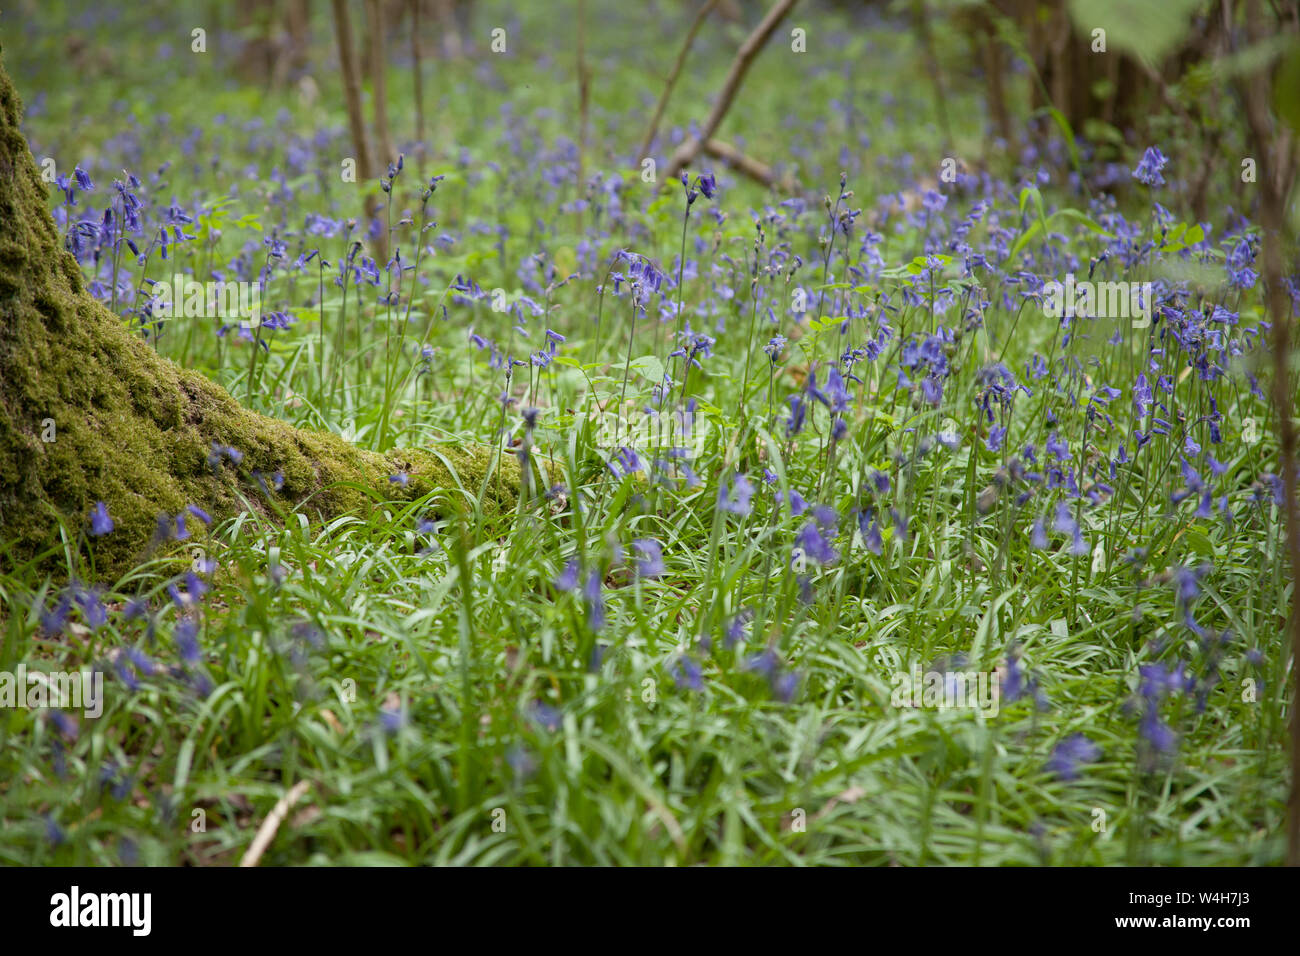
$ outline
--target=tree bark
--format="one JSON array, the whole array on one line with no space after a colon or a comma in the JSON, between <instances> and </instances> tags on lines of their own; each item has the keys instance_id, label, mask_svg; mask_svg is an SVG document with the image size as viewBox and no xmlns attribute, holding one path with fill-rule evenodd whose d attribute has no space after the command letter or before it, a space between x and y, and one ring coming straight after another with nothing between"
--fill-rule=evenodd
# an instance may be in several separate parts
<instances>
[{"instance_id":1,"label":"tree bark","mask_svg":"<svg viewBox=\"0 0 1300 956\"><path fill-rule=\"evenodd\" d=\"M1285 218L1296 175L1297 147L1292 133L1272 112L1273 71L1270 66L1238 79L1237 88L1248 130L1248 141L1259 164L1259 220L1263 230L1262 273L1271 328L1272 374L1271 399L1276 417L1284 501L1281 510L1284 521L1286 553L1293 584L1292 606L1286 625L1290 640L1292 690L1290 719L1291 767L1287 828L1287 866L1300 866L1300 708L1300 612L1295 603L1300 591L1300 503L1297 499L1297 450L1299 443L1295 423L1294 389L1291 376L1293 318L1283 279L1296 262L1285 263L1283 248L1287 240ZM1246 35L1252 46L1261 43L1266 29L1258 0L1252 0L1245 8ZM1274 34L1295 33L1295 24L1283 21L1273 25Z\"/></svg>"},{"instance_id":2,"label":"tree bark","mask_svg":"<svg viewBox=\"0 0 1300 956\"><path fill-rule=\"evenodd\" d=\"M415 138L421 155L425 150L425 125L423 95L423 64L421 31L423 27L421 15L422 0L410 0L411 20L411 51L413 63L414 98L415 112Z\"/></svg>"},{"instance_id":3,"label":"tree bark","mask_svg":"<svg viewBox=\"0 0 1300 956\"><path fill-rule=\"evenodd\" d=\"M589 74L585 57L585 34L586 12L585 0L577 0L577 40L575 69L578 91L578 119L577 166L575 188L576 233L582 233L585 174L585 155L587 143L589 104Z\"/></svg>"},{"instance_id":4,"label":"tree bark","mask_svg":"<svg viewBox=\"0 0 1300 956\"><path fill-rule=\"evenodd\" d=\"M386 85L387 63L385 55L386 34L384 7L382 0L367 0L366 13L370 43L369 58L371 69L372 92L376 134L380 154L376 165L381 171L386 164L396 162L397 155L392 142L387 112L387 90Z\"/></svg>"},{"instance_id":5,"label":"tree bark","mask_svg":"<svg viewBox=\"0 0 1300 956\"><path fill-rule=\"evenodd\" d=\"M311 13L308 0L289 0L286 6L285 15L286 30L289 40L289 53L288 60L291 76L296 79L302 76L307 71L311 42L311 33L310 29Z\"/></svg>"},{"instance_id":6,"label":"tree bark","mask_svg":"<svg viewBox=\"0 0 1300 956\"><path fill-rule=\"evenodd\" d=\"M459 59L463 54L463 44L452 0L434 0L435 14L442 37L442 50L445 57L451 59Z\"/></svg>"},{"instance_id":7,"label":"tree bark","mask_svg":"<svg viewBox=\"0 0 1300 956\"><path fill-rule=\"evenodd\" d=\"M377 175L374 165L361 103L361 77L346 0L331 0L349 125L357 162L357 177L364 183L367 190L365 198L365 216L371 220L378 212L378 199L370 188L371 182Z\"/></svg>"},{"instance_id":8,"label":"tree bark","mask_svg":"<svg viewBox=\"0 0 1300 956\"><path fill-rule=\"evenodd\" d=\"M93 542L96 571L102 576L119 575L148 553L160 513L174 516L194 504L218 519L252 507L273 515L276 509L297 506L310 515L329 516L368 508L376 498L416 499L442 488L459 497L457 474L470 495L481 486L492 455L484 449L393 450L383 455L359 449L335 435L302 430L242 408L222 387L160 356L87 292L77 261L65 250L48 208L49 194L20 129L21 103L0 62L0 567L34 562L53 571L69 568L63 552L84 546L87 515L96 502L104 501L117 528ZM285 477L273 509L252 477L253 470ZM208 461L213 442L240 450L243 463L213 466ZM489 513L507 506L517 481L511 473L502 484L507 493L482 504ZM410 475L405 487L387 480L399 471Z\"/></svg>"}]
</instances>

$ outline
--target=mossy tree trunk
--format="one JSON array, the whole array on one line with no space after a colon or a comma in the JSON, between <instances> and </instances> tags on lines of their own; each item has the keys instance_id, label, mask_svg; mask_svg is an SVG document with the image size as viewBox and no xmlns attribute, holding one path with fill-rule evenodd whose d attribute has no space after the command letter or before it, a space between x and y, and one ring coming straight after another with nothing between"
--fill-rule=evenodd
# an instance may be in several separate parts
<instances>
[{"instance_id":1,"label":"mossy tree trunk","mask_svg":"<svg viewBox=\"0 0 1300 956\"><path fill-rule=\"evenodd\" d=\"M333 435L302 430L243 408L216 384L161 357L88 293L76 260L65 250L48 209L48 191L20 129L21 103L0 62L0 564L45 558L54 568L64 564L60 527L69 528L75 548L95 502L104 501L117 528L94 542L97 571L102 575L124 571L148 552L160 515L175 516L192 503L218 519L244 509L245 501L271 512L253 472L284 475L276 500L314 516L328 516L369 507L374 499L414 499L444 487L452 498L476 495L492 459L488 450L442 447L435 450L394 450L382 455L362 450ZM227 460L215 469L208 461L213 441L243 453L239 466ZM513 489L518 480L510 474L490 487ZM388 481L397 472L409 475L405 485ZM494 498L484 508L496 510L502 503Z\"/></svg>"}]
</instances>

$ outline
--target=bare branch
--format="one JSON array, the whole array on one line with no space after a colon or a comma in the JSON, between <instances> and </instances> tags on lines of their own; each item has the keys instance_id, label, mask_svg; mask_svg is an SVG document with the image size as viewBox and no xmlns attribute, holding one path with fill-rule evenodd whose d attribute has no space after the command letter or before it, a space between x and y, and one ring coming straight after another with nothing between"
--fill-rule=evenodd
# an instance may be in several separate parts
<instances>
[{"instance_id":1,"label":"bare branch","mask_svg":"<svg viewBox=\"0 0 1300 956\"><path fill-rule=\"evenodd\" d=\"M670 161L666 176L673 178L692 161L716 131L725 117L753 61L771 35L795 6L796 0L778 0L755 29L748 36L739 49L712 110L702 127L699 136L689 139L678 148Z\"/></svg>"},{"instance_id":2,"label":"bare branch","mask_svg":"<svg viewBox=\"0 0 1300 956\"><path fill-rule=\"evenodd\" d=\"M638 160L646 157L655 137L668 101L683 68L686 58L701 27L718 0L707 0L697 12L689 31L681 48L671 73L657 103L656 108L636 155Z\"/></svg>"},{"instance_id":3,"label":"bare branch","mask_svg":"<svg viewBox=\"0 0 1300 956\"><path fill-rule=\"evenodd\" d=\"M240 862L239 867L255 867L270 844L284 819L297 801L306 793L310 786L308 781L302 780L289 790L277 803L259 828L252 843Z\"/></svg>"},{"instance_id":4,"label":"bare branch","mask_svg":"<svg viewBox=\"0 0 1300 956\"><path fill-rule=\"evenodd\" d=\"M727 164L731 168L770 188L775 188L785 192L793 192L797 185L790 175L778 178L772 167L747 155L731 144L715 139L710 139L705 144L705 152Z\"/></svg>"}]
</instances>

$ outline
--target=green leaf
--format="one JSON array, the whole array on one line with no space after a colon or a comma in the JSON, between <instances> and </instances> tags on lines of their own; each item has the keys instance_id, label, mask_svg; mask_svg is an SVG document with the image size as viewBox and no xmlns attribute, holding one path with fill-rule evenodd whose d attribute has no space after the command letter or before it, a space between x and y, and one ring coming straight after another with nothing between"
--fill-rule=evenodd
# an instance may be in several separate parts
<instances>
[{"instance_id":1,"label":"green leaf","mask_svg":"<svg viewBox=\"0 0 1300 956\"><path fill-rule=\"evenodd\" d=\"M1007 262L1013 262L1019 254L1040 232L1045 233L1050 230L1052 223L1059 219L1065 219L1080 224L1106 238L1112 238L1112 234L1107 231L1094 220L1081 211L1071 208L1062 209L1055 212L1049 217L1043 219L1041 205L1039 206L1039 218L1026 229L1011 247ZM1026 190L1022 191L1021 204L1022 210L1024 205ZM1041 204L1041 196L1037 201ZM1033 193L1038 194L1036 188Z\"/></svg>"},{"instance_id":2,"label":"green leaf","mask_svg":"<svg viewBox=\"0 0 1300 956\"><path fill-rule=\"evenodd\" d=\"M1193 15L1207 4L1202 0L1159 0L1155 2L1133 2L1129 0L1070 0L1069 10L1076 27L1089 41L1095 29L1105 29L1107 49L1128 52L1152 66L1158 66L1167 55L1175 51L1191 32ZM1091 55L1086 48L1078 55Z\"/></svg>"},{"instance_id":3,"label":"green leaf","mask_svg":"<svg viewBox=\"0 0 1300 956\"><path fill-rule=\"evenodd\" d=\"M1070 155L1072 168L1077 172L1081 170L1081 166L1074 133L1072 127L1062 112L1054 107L1050 107L1046 110L1060 130L1067 146Z\"/></svg>"},{"instance_id":4,"label":"green leaf","mask_svg":"<svg viewBox=\"0 0 1300 956\"><path fill-rule=\"evenodd\" d=\"M664 376L664 369L661 360L653 355L646 355L634 359L629 363L629 367L652 384L662 384Z\"/></svg>"},{"instance_id":5,"label":"green leaf","mask_svg":"<svg viewBox=\"0 0 1300 956\"><path fill-rule=\"evenodd\" d=\"M1198 224L1177 223L1167 232L1161 247L1164 252L1177 252L1201 242L1205 239L1203 228Z\"/></svg>"}]
</instances>

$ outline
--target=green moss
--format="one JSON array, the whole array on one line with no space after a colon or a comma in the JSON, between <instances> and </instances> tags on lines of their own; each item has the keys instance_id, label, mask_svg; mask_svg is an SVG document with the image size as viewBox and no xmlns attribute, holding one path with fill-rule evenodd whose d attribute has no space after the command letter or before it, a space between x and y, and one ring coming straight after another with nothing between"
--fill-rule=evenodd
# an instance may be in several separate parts
<instances>
[{"instance_id":1,"label":"green moss","mask_svg":"<svg viewBox=\"0 0 1300 956\"><path fill-rule=\"evenodd\" d=\"M371 508L375 497L416 499L439 489L477 494L490 465L491 452L478 446L392 451L383 455L360 449L333 435L304 431L245 409L219 386L158 356L146 343L128 333L122 321L86 294L76 262L63 250L47 205L47 191L19 128L21 106L6 73L0 64L0 536L18 560L27 560L57 543L59 515L80 528L95 501L104 500L118 527L96 543L96 563L101 575L123 572L145 555L160 513L175 514L194 503L218 517L244 509L240 491L258 508L262 498L251 472L284 472L283 499L309 514L325 517ZM511 506L519 470L511 457L500 461L506 480L492 483L484 509L490 514ZM207 461L213 441L242 451L243 464L214 471ZM410 475L405 487L387 481L398 470ZM53 441L45 441L53 422Z\"/></svg>"}]
</instances>

